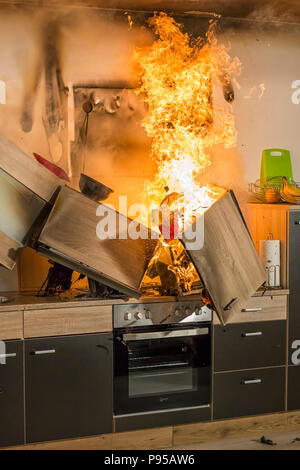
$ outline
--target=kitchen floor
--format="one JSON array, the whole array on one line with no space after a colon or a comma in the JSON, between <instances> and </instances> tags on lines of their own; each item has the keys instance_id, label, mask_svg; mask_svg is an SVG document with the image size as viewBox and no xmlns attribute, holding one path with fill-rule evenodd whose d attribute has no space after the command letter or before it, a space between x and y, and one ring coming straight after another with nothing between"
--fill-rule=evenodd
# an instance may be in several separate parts
<instances>
[{"instance_id":1,"label":"kitchen floor","mask_svg":"<svg viewBox=\"0 0 300 470\"><path fill-rule=\"evenodd\" d=\"M240 438L219 440L198 444L186 445L174 447L171 449L182 450L296 450L300 451L300 428L299 431L295 431L272 433L265 435L266 440L270 440L277 444L273 445L264 444L260 442L262 435Z\"/></svg>"}]
</instances>

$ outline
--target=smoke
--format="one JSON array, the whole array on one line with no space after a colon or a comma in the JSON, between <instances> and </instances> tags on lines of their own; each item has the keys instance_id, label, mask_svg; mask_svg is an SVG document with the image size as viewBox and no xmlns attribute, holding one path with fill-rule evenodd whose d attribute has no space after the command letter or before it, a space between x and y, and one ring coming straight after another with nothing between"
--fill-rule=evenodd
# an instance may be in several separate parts
<instances>
[{"instance_id":1,"label":"smoke","mask_svg":"<svg viewBox=\"0 0 300 470\"><path fill-rule=\"evenodd\" d=\"M17 8L9 10L0 6L0 79L6 83L6 105L0 105L0 117L1 133L30 155L35 152L60 165L67 171L69 155L65 151L62 157L54 155L59 142L55 135L50 139L45 126L45 96L46 88L45 79L43 42L45 29L50 21L56 24L59 35L57 39L59 63L64 85L71 87L79 83L85 85L109 86L117 82L132 84L132 76L128 58L133 47L143 45L152 41L151 33L141 26L136 27L134 19L129 20L126 13L84 8L58 8L54 10L47 8L32 10ZM106 135L98 135L105 140L116 131L114 121L109 129L106 122ZM64 122L62 132L68 131ZM114 156L112 156L110 167L114 165ZM105 167L100 175L105 173ZM118 7L118 1L114 6ZM68 138L65 133L64 138Z\"/></svg>"},{"instance_id":2,"label":"smoke","mask_svg":"<svg viewBox=\"0 0 300 470\"><path fill-rule=\"evenodd\" d=\"M295 22L296 18L294 13L290 10L286 9L286 5L281 1L277 1L272 4L268 4L253 10L247 17L248 20L259 22L278 24L283 23L291 23Z\"/></svg>"}]
</instances>

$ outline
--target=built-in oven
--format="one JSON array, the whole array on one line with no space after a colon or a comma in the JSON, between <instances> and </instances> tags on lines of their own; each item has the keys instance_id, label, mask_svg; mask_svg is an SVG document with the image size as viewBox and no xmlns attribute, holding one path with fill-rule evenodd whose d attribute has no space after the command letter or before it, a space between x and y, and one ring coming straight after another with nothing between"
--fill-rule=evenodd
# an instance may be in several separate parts
<instances>
[{"instance_id":1,"label":"built-in oven","mask_svg":"<svg viewBox=\"0 0 300 470\"><path fill-rule=\"evenodd\" d=\"M169 303L139 304L127 306L116 306L114 316L114 411L116 415L189 407L201 406L210 407L211 361L211 311L198 302L171 302Z\"/></svg>"}]
</instances>

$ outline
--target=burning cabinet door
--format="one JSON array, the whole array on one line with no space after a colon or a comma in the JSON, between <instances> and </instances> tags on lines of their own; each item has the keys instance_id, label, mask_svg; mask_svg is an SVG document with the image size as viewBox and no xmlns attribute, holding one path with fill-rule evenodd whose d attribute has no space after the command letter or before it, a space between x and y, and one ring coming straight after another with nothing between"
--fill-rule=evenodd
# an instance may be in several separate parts
<instances>
[{"instance_id":1,"label":"burning cabinet door","mask_svg":"<svg viewBox=\"0 0 300 470\"><path fill-rule=\"evenodd\" d=\"M264 270L236 200L232 192L227 192L224 196L211 206L204 215L204 224L199 224L200 220L196 221L191 228L195 234L198 227L203 230L202 247L195 243L195 250L190 242L192 233L187 234L187 230L183 235L182 240L209 294L216 312L222 324L226 324L234 314L244 308L248 299L253 295L266 279Z\"/></svg>"},{"instance_id":2,"label":"burning cabinet door","mask_svg":"<svg viewBox=\"0 0 300 470\"><path fill-rule=\"evenodd\" d=\"M39 237L36 248L39 253L57 262L88 276L92 279L114 288L123 293L135 297L139 298L139 287L147 266L153 254L157 242L155 235L150 232L148 228L129 219L108 206L95 202L79 192L65 186L61 189L48 219ZM98 225L102 221L104 227L107 222L107 232L96 230Z\"/></svg>"}]
</instances>

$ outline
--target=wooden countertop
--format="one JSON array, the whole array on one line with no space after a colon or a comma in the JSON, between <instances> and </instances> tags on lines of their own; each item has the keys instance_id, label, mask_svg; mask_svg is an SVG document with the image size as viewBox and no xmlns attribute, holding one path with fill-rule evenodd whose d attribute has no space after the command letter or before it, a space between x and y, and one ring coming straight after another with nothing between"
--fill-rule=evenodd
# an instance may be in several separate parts
<instances>
[{"instance_id":1,"label":"wooden countertop","mask_svg":"<svg viewBox=\"0 0 300 470\"><path fill-rule=\"evenodd\" d=\"M11 301L6 303L0 303L0 312L16 311L41 309L56 308L60 308L103 306L131 303L154 302L170 302L178 300L190 300L199 299L199 295L195 294L176 298L171 296L167 297L142 297L139 299L130 298L127 302L121 299L110 299L106 300L90 299L69 299L65 297L38 297L32 294L25 294L6 292L1 292L0 296L5 296L11 299ZM269 289L267 290L260 290L253 296L268 296L287 295L290 291L287 289Z\"/></svg>"}]
</instances>

